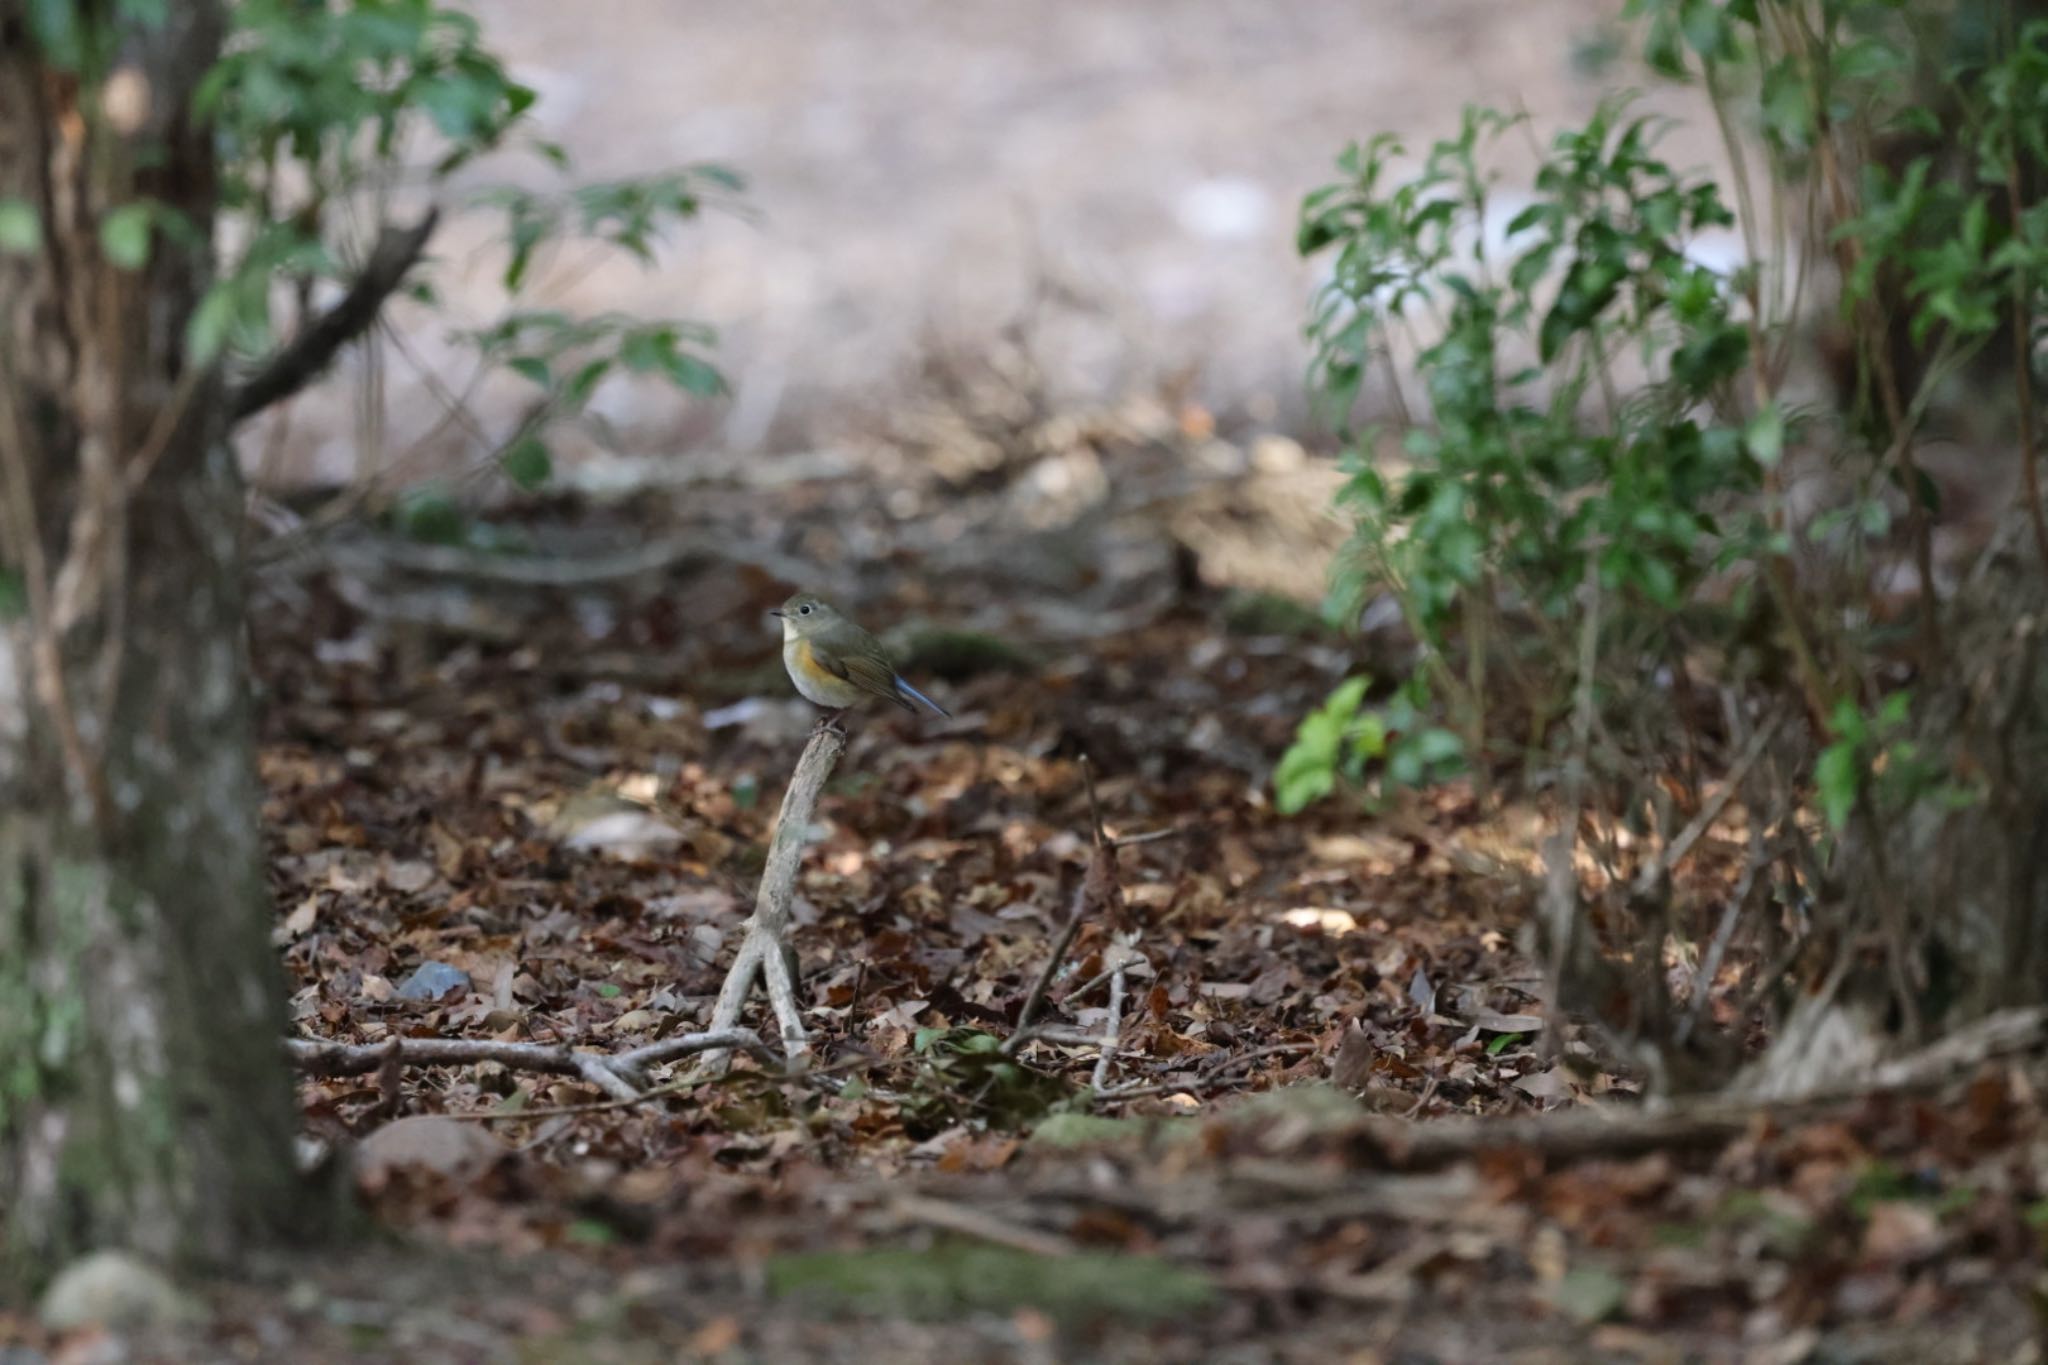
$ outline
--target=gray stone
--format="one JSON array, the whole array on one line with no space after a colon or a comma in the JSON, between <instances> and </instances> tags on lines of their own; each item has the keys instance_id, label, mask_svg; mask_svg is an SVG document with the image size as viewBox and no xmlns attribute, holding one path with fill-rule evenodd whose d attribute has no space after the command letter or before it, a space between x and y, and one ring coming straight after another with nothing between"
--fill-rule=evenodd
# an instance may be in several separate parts
<instances>
[{"instance_id":1,"label":"gray stone","mask_svg":"<svg viewBox=\"0 0 2048 1365\"><path fill-rule=\"evenodd\" d=\"M412 1001L438 1001L453 995L466 995L472 988L471 979L465 972L449 964L429 959L415 969L396 990L396 998Z\"/></svg>"},{"instance_id":2,"label":"gray stone","mask_svg":"<svg viewBox=\"0 0 2048 1365\"><path fill-rule=\"evenodd\" d=\"M54 1332L66 1332L94 1326L113 1328L163 1328L198 1318L203 1311L158 1270L126 1251L104 1250L82 1257L61 1270L44 1295L38 1312L44 1326Z\"/></svg>"}]
</instances>

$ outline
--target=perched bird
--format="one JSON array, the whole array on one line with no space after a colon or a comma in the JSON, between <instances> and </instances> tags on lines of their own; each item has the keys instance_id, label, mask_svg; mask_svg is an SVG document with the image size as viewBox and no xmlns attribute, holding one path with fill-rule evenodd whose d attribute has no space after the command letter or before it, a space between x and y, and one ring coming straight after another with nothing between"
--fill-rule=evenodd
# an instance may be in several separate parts
<instances>
[{"instance_id":1,"label":"perched bird","mask_svg":"<svg viewBox=\"0 0 2048 1365\"><path fill-rule=\"evenodd\" d=\"M913 701L944 717L951 714L903 679L876 638L828 603L811 594L798 593L770 613L782 620L784 664L798 691L813 703L839 712L870 698L883 698L914 712Z\"/></svg>"}]
</instances>

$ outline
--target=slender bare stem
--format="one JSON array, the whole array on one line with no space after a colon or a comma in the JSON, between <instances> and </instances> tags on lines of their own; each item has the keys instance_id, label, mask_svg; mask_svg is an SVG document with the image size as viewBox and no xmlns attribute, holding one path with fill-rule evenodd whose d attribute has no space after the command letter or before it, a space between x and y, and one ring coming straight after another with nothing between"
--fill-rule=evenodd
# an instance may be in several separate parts
<instances>
[{"instance_id":1,"label":"slender bare stem","mask_svg":"<svg viewBox=\"0 0 2048 1365\"><path fill-rule=\"evenodd\" d=\"M807 836L822 789L846 744L846 734L835 725L821 723L804 749L780 809L768 853L753 915L747 922L745 936L720 991L710 1026L713 1032L734 1028L757 976L765 972L767 989L781 1032L785 1053L793 1061L809 1048L791 974L784 956L790 912ZM719 1049L707 1055L708 1066L723 1065L728 1053Z\"/></svg>"}]
</instances>

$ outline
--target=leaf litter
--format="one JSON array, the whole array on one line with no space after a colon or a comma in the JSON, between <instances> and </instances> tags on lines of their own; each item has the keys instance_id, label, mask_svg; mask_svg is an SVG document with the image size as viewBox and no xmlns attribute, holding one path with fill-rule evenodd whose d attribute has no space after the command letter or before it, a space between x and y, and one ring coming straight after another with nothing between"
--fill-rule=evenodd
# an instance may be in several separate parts
<instances>
[{"instance_id":1,"label":"leaf litter","mask_svg":"<svg viewBox=\"0 0 2048 1365\"><path fill-rule=\"evenodd\" d=\"M689 1058L654 1070L644 1102L608 1106L581 1080L478 1064L301 1080L308 1137L351 1155L359 1196L417 1245L492 1256L366 1327L345 1305L406 1295L356 1258L306 1269L293 1295L223 1291L212 1340L290 1329L308 1360L380 1359L403 1323L415 1360L461 1359L464 1339L611 1341L614 1358L870 1358L833 1323L852 1311L903 1357L1021 1358L1053 1338L1109 1358L1192 1358L1236 1344L1245 1359L1670 1359L2029 1359L2045 1213L2040 1097L2024 1070L1988 1068L1957 1105L1905 1094L1740 1123L1638 1150L1544 1145L1526 1119L1636 1109L1639 1086L1567 1023L1551 1055L1535 968L1515 949L1528 895L1485 864L1534 854L1456 787L1412 800L1396 822L1327 803L1293 819L1276 816L1264 780L1298 718L1361 660L1334 635L1242 635L1228 593L1182 582L1100 635L1033 630L1059 613L995 569L935 573L908 559L848 596L864 618L921 633L953 722L863 715L820 809L793 913L815 1074L792 1080L742 1060L724 1077L692 1077ZM793 585L751 568L698 567L694 576L520 594L517 641L366 610L335 568L305 571L258 594L265 816L295 1034L372 1045L394 1037L500 1039L620 1052L702 1026L742 927L785 778L815 713L789 694L763 613ZM1078 926L1025 1045L1004 1047L1092 864L1085 754L1111 835L1170 834L1117 850L1114 886ZM846 482L782 490L779 543L825 557L824 531L887 521L873 496ZM708 539L760 524L759 494L710 491L691 505ZM638 536L633 510L534 504L593 538ZM1127 982L1109 1091L1090 1091L1116 975ZM1713 840L1688 876L1712 894ZM0 1314L0 1343L33 1334Z\"/></svg>"}]
</instances>

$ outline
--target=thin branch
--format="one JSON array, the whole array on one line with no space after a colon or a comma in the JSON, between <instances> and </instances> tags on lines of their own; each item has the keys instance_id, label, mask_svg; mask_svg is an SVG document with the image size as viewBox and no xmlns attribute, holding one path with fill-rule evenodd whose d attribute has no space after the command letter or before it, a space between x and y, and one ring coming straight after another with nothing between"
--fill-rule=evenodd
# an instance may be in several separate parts
<instances>
[{"instance_id":1,"label":"thin branch","mask_svg":"<svg viewBox=\"0 0 2048 1365\"><path fill-rule=\"evenodd\" d=\"M790 912L809 828L823 787L846 745L845 732L829 722L821 722L805 747L780 808L763 871L754 913L747 922L745 935L714 1006L711 1027L714 1031L734 1028L757 976L765 971L768 992L781 1031L786 1056L793 1061L807 1052L807 1039L787 962L783 958ZM727 1056L721 1049L707 1057L708 1065L722 1066Z\"/></svg>"},{"instance_id":2,"label":"thin branch","mask_svg":"<svg viewBox=\"0 0 2048 1365\"><path fill-rule=\"evenodd\" d=\"M1189 832L1186 827L1169 827L1133 835L1119 836L1109 841L1110 845L1117 849L1122 849L1178 837Z\"/></svg>"},{"instance_id":3,"label":"thin branch","mask_svg":"<svg viewBox=\"0 0 2048 1365\"><path fill-rule=\"evenodd\" d=\"M1724 779L1720 788L1700 809L1693 818L1642 871L1635 882L1638 894L1648 894L1663 876L1674 870L1685 858L1693 846L1712 826L1735 795L1744 779L1778 729L1781 718L1774 716L1756 731Z\"/></svg>"},{"instance_id":4,"label":"thin branch","mask_svg":"<svg viewBox=\"0 0 2048 1365\"><path fill-rule=\"evenodd\" d=\"M431 209L411 229L385 228L367 263L344 297L265 363L259 371L230 391L227 404L231 423L238 423L297 393L318 376L347 345L370 330L386 302L420 258L440 219L438 209Z\"/></svg>"},{"instance_id":5,"label":"thin branch","mask_svg":"<svg viewBox=\"0 0 2048 1365\"><path fill-rule=\"evenodd\" d=\"M1056 975L1087 911L1088 901L1086 879L1075 888L1068 917L1052 946L1044 965L1020 1011L1015 1029L1003 1049L1007 1053L1012 1053L1033 1035L1032 1027L1052 981Z\"/></svg>"},{"instance_id":6,"label":"thin branch","mask_svg":"<svg viewBox=\"0 0 2048 1365\"><path fill-rule=\"evenodd\" d=\"M1121 956L1111 975L1107 1023L1101 1044L1101 1050L1091 1081L1091 1089L1098 1092L1107 1088L1110 1068L1119 1046L1126 985L1126 962Z\"/></svg>"},{"instance_id":7,"label":"thin branch","mask_svg":"<svg viewBox=\"0 0 2048 1365\"><path fill-rule=\"evenodd\" d=\"M77 718L64 665L61 634L57 622L56 588L37 522L37 505L27 443L27 430L10 384L0 379L0 478L4 478L6 496L0 499L0 507L12 511L14 519L0 542L15 541L27 596L30 668L23 670L53 724L66 768L89 802L95 822L104 830L111 824L113 805L96 752L89 750Z\"/></svg>"},{"instance_id":8,"label":"thin branch","mask_svg":"<svg viewBox=\"0 0 2048 1365\"><path fill-rule=\"evenodd\" d=\"M1687 1011L1677 1025L1673 1042L1681 1048L1696 1030L1708 1007L1712 987L1743 911L1756 884L1757 873L1767 865L1762 830L1753 828L1751 832L1751 852L1738 881L1727 902L1713 938L1695 973L1692 998Z\"/></svg>"},{"instance_id":9,"label":"thin branch","mask_svg":"<svg viewBox=\"0 0 2048 1365\"><path fill-rule=\"evenodd\" d=\"M2048 569L2048 518L2044 518L2037 459L2032 368L2034 347L2031 332L2031 283L2027 270L2015 270L2012 316L2013 363L2024 493L2030 526L2043 567ZM2006 185L2012 230L2016 239L2021 239L2023 214L2016 157L2009 153Z\"/></svg>"},{"instance_id":10,"label":"thin branch","mask_svg":"<svg viewBox=\"0 0 2048 1365\"><path fill-rule=\"evenodd\" d=\"M1586 612L1579 641L1577 689L1572 728L1572 747L1565 766L1561 824L1545 843L1544 917L1550 932L1549 959L1546 969L1549 1011L1545 1034L1547 1050L1554 1055L1563 1048L1564 991L1576 973L1574 960L1580 949L1579 932L1583 916L1573 855L1577 844L1589 764L1589 753L1595 718L1595 669L1597 664L1602 598L1597 555L1589 548L1585 574Z\"/></svg>"}]
</instances>

